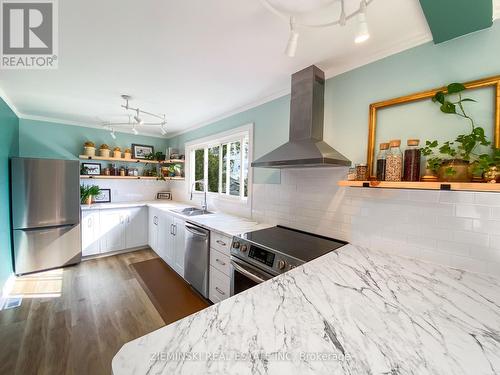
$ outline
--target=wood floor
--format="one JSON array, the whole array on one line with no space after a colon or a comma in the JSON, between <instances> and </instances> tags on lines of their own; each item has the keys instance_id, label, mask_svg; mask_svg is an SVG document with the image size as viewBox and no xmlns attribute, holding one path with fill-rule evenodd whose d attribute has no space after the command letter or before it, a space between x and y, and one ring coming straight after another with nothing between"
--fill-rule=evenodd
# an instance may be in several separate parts
<instances>
[{"instance_id":1,"label":"wood floor","mask_svg":"<svg viewBox=\"0 0 500 375\"><path fill-rule=\"evenodd\" d=\"M145 292L130 264L144 261L158 257L150 250L142 250L134 252L82 262L76 266L66 268L62 271L54 271L25 278L18 288L23 289L25 296L20 307L12 309L0 311L0 374L17 374L21 375L38 374L48 375L69 374L111 374L111 359L124 343L164 326L164 322ZM27 294L34 298L26 298Z\"/></svg>"}]
</instances>

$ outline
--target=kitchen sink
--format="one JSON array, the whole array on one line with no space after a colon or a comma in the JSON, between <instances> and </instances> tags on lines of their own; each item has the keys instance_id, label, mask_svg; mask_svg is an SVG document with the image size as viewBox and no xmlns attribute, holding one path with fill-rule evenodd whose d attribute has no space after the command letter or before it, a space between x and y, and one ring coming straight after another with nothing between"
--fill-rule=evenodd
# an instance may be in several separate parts
<instances>
[{"instance_id":1,"label":"kitchen sink","mask_svg":"<svg viewBox=\"0 0 500 375\"><path fill-rule=\"evenodd\" d=\"M197 208L194 208L190 207L192 208L187 208L176 210L172 210L172 211L180 214L186 216L196 216L209 214L213 214L213 212Z\"/></svg>"}]
</instances>

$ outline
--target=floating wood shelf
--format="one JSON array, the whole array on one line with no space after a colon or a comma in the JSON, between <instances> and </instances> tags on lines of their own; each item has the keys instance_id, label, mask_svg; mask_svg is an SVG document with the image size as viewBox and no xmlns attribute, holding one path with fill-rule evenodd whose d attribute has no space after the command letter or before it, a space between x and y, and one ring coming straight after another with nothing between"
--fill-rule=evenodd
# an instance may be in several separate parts
<instances>
[{"instance_id":1,"label":"floating wood shelf","mask_svg":"<svg viewBox=\"0 0 500 375\"><path fill-rule=\"evenodd\" d=\"M80 175L81 180L82 179L111 179L132 180L161 180L157 177L147 176L118 176L96 175ZM185 178L183 177L165 177L165 180L185 180Z\"/></svg>"},{"instance_id":2,"label":"floating wood shelf","mask_svg":"<svg viewBox=\"0 0 500 375\"><path fill-rule=\"evenodd\" d=\"M500 183L470 183L448 182L397 182L381 181L383 182L375 181L339 181L337 186L352 187L381 188L390 189L408 189L431 190L469 191L488 192L500 192Z\"/></svg>"},{"instance_id":3,"label":"floating wood shelf","mask_svg":"<svg viewBox=\"0 0 500 375\"><path fill-rule=\"evenodd\" d=\"M110 157L91 156L83 155L79 155L79 158L83 160L109 161L116 162L138 163L155 164L181 164L186 161L182 159L172 159L159 162L155 160L135 159L116 158Z\"/></svg>"}]
</instances>

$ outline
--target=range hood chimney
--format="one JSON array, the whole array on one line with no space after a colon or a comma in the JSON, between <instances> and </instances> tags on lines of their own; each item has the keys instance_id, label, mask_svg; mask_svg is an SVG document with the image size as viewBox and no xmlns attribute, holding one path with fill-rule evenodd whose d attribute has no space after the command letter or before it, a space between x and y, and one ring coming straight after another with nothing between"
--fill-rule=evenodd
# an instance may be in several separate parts
<instances>
[{"instance_id":1,"label":"range hood chimney","mask_svg":"<svg viewBox=\"0 0 500 375\"><path fill-rule=\"evenodd\" d=\"M252 162L252 167L280 168L325 167L350 166L351 162L341 154L323 141L324 107L324 87L325 83L324 72L317 67L313 65L292 75L291 90L290 119L290 128L289 141L267 154Z\"/></svg>"}]
</instances>

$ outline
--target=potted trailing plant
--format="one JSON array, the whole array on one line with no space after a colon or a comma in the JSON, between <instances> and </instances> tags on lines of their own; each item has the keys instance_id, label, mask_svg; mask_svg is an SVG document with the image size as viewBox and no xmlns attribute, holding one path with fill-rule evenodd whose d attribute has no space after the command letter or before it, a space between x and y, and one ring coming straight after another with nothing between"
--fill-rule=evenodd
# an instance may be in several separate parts
<instances>
[{"instance_id":1,"label":"potted trailing plant","mask_svg":"<svg viewBox=\"0 0 500 375\"><path fill-rule=\"evenodd\" d=\"M426 145L421 150L422 155L426 157L426 164L425 173L421 180L428 182L433 182L438 180L438 172L441 166L442 160L434 155L434 150L438 145L438 141L426 141Z\"/></svg>"},{"instance_id":2,"label":"potted trailing plant","mask_svg":"<svg viewBox=\"0 0 500 375\"><path fill-rule=\"evenodd\" d=\"M89 206L93 203L92 202L93 197L99 195L100 190L99 186L95 185L81 185L80 188L80 193L81 203L84 204L88 204Z\"/></svg>"},{"instance_id":3,"label":"potted trailing plant","mask_svg":"<svg viewBox=\"0 0 500 375\"><path fill-rule=\"evenodd\" d=\"M447 90L438 92L433 96L432 101L440 105L440 109L442 113L458 116L467 120L470 126L470 133L460 134L452 141L447 141L439 145L436 140L426 142L426 147L421 150L427 157L432 155L432 159L438 158L442 161L437 171L440 180L452 182L466 182L471 180L472 172L472 163L480 156L475 153L477 146L489 146L490 142L485 135L484 129L476 124L474 120L465 110L465 103L470 102L475 102L475 100L470 98L462 98L462 92L467 89L462 83L452 83L447 86ZM442 156L436 156L434 152L436 148ZM437 160L432 160L434 167Z\"/></svg>"},{"instance_id":4,"label":"potted trailing plant","mask_svg":"<svg viewBox=\"0 0 500 375\"><path fill-rule=\"evenodd\" d=\"M477 162L475 166L475 171L483 176L484 180L491 183L500 182L500 148L493 148L492 154L484 154L480 155Z\"/></svg>"}]
</instances>

